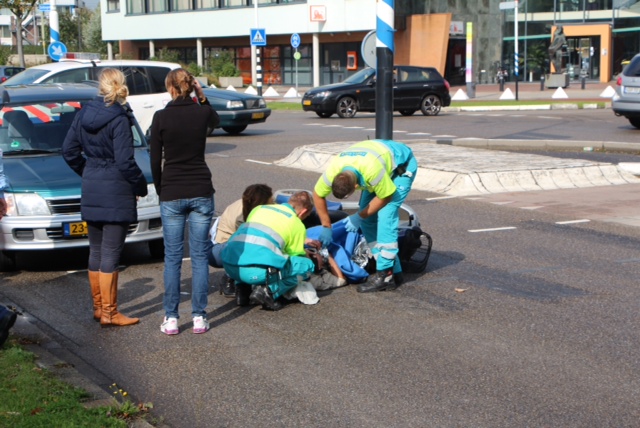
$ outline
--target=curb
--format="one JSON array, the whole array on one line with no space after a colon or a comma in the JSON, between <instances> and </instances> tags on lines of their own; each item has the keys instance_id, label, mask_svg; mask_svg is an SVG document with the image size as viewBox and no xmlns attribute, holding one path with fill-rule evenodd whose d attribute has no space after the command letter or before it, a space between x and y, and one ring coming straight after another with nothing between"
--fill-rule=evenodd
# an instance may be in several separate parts
<instances>
[{"instance_id":1,"label":"curb","mask_svg":"<svg viewBox=\"0 0 640 428\"><path fill-rule=\"evenodd\" d=\"M62 348L59 344L49 337L30 320L31 316L24 311L17 318L15 324L10 332L11 337L24 339L20 346L27 351L36 355L35 363L38 367L51 373L62 382L83 390L89 394L90 399L82 404L86 408L90 408L113 405L114 401L113 396L81 373L71 364L60 359L47 350ZM137 418L128 423L130 427L139 428L155 428L143 418ZM3 297L3 302L15 307L17 306Z\"/></svg>"}]
</instances>

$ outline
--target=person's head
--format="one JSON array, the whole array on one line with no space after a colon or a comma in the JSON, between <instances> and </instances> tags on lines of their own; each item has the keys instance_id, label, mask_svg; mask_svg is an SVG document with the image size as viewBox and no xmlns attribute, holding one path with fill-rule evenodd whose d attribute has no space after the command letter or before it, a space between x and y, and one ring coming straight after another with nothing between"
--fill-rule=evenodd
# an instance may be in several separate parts
<instances>
[{"instance_id":1,"label":"person's head","mask_svg":"<svg viewBox=\"0 0 640 428\"><path fill-rule=\"evenodd\" d=\"M194 91L195 85L195 78L186 70L182 68L178 68L170 71L165 78L165 85L167 90L173 99L180 98L187 98Z\"/></svg>"},{"instance_id":2,"label":"person's head","mask_svg":"<svg viewBox=\"0 0 640 428\"><path fill-rule=\"evenodd\" d=\"M332 183L332 193L336 198L340 199L344 199L350 196L355 191L357 184L357 179L354 173L350 171L344 171L336 175Z\"/></svg>"},{"instance_id":3,"label":"person's head","mask_svg":"<svg viewBox=\"0 0 640 428\"><path fill-rule=\"evenodd\" d=\"M299 218L302 220L306 219L311 213L314 207L312 198L309 192L305 191L300 191L293 194L290 198L288 202L294 209Z\"/></svg>"},{"instance_id":4,"label":"person's head","mask_svg":"<svg viewBox=\"0 0 640 428\"><path fill-rule=\"evenodd\" d=\"M105 68L101 73L99 79L99 92L104 98L107 105L113 105L114 103L125 104L129 92L124 74L119 70L112 68Z\"/></svg>"},{"instance_id":5,"label":"person's head","mask_svg":"<svg viewBox=\"0 0 640 428\"><path fill-rule=\"evenodd\" d=\"M242 196L242 206L243 218L245 222L250 212L257 206L273 203L273 195L272 188L265 184L252 184L245 189Z\"/></svg>"}]
</instances>

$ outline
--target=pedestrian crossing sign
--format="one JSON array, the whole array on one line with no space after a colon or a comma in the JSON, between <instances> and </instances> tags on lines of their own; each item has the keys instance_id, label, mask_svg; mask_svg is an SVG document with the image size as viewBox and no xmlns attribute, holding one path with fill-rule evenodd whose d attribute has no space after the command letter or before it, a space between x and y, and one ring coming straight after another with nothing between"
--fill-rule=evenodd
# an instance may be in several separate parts
<instances>
[{"instance_id":1,"label":"pedestrian crossing sign","mask_svg":"<svg viewBox=\"0 0 640 428\"><path fill-rule=\"evenodd\" d=\"M267 42L266 41L266 31L263 27L262 29L251 29L250 32L251 45L254 46L266 46Z\"/></svg>"}]
</instances>

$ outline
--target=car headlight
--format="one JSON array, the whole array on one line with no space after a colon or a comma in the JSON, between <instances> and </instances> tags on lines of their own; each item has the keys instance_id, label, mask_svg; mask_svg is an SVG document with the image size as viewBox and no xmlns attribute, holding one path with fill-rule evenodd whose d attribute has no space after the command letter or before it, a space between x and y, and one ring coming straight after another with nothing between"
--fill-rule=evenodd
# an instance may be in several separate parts
<instances>
[{"instance_id":1,"label":"car headlight","mask_svg":"<svg viewBox=\"0 0 640 428\"><path fill-rule=\"evenodd\" d=\"M5 198L7 205L7 215L12 216L52 215L45 199L36 193L5 193Z\"/></svg>"},{"instance_id":2,"label":"car headlight","mask_svg":"<svg viewBox=\"0 0 640 428\"><path fill-rule=\"evenodd\" d=\"M229 100L231 101L227 101L227 108L230 109L240 109L244 108L244 105L242 101L238 101L238 100L233 101Z\"/></svg>"},{"instance_id":3,"label":"car headlight","mask_svg":"<svg viewBox=\"0 0 640 428\"><path fill-rule=\"evenodd\" d=\"M159 204L159 198L156 192L154 184L148 184L147 186L148 192L147 196L139 198L137 202L137 208L146 208L160 205Z\"/></svg>"},{"instance_id":4,"label":"car headlight","mask_svg":"<svg viewBox=\"0 0 640 428\"><path fill-rule=\"evenodd\" d=\"M264 99L260 98L262 99L259 99L258 103L258 107L262 108L266 108L267 105Z\"/></svg>"},{"instance_id":5,"label":"car headlight","mask_svg":"<svg viewBox=\"0 0 640 428\"><path fill-rule=\"evenodd\" d=\"M331 93L331 91L321 91L323 92L319 92L313 95L314 98L324 98L328 97Z\"/></svg>"}]
</instances>

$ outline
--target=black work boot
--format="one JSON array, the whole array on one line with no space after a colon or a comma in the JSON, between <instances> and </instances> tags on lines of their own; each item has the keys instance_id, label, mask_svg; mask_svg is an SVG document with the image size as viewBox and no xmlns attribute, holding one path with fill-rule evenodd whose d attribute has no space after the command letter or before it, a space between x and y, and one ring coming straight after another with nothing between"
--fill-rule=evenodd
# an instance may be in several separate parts
<instances>
[{"instance_id":1,"label":"black work boot","mask_svg":"<svg viewBox=\"0 0 640 428\"><path fill-rule=\"evenodd\" d=\"M256 286L251 293L250 298L250 302L253 304L261 304L264 309L275 311L282 309L282 304L278 300L274 299L272 294L268 286Z\"/></svg>"},{"instance_id":2,"label":"black work boot","mask_svg":"<svg viewBox=\"0 0 640 428\"><path fill-rule=\"evenodd\" d=\"M357 291L362 293L367 292L379 291L388 290L393 290L397 288L397 285L394 279L394 276L391 269L386 269L388 270L378 271L374 274L369 276L368 280L364 283L358 285Z\"/></svg>"},{"instance_id":3,"label":"black work boot","mask_svg":"<svg viewBox=\"0 0 640 428\"><path fill-rule=\"evenodd\" d=\"M235 281L225 274L224 273L221 279L219 285L220 294L224 294L225 297L233 298L236 294L235 285Z\"/></svg>"},{"instance_id":4,"label":"black work boot","mask_svg":"<svg viewBox=\"0 0 640 428\"><path fill-rule=\"evenodd\" d=\"M252 289L250 285L241 283L235 284L235 290L236 304L239 306L248 306L250 303L250 297Z\"/></svg>"}]
</instances>

